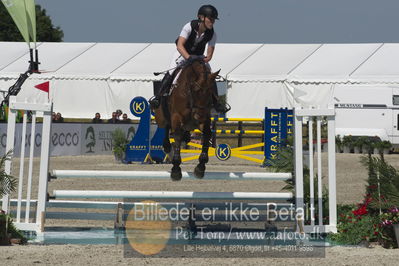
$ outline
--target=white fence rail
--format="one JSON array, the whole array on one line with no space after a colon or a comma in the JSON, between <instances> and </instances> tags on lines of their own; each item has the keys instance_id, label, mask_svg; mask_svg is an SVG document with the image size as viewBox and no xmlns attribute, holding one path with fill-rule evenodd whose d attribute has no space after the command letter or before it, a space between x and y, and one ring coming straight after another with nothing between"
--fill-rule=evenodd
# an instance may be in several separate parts
<instances>
[{"instance_id":1,"label":"white fence rail","mask_svg":"<svg viewBox=\"0 0 399 266\"><path fill-rule=\"evenodd\" d=\"M333 108L329 109L305 109L297 108L294 110L295 122L295 146L295 193L297 214L305 232L336 232L337 217L336 198L336 169L335 146L335 111ZM328 172L328 214L323 213L323 204L322 199L323 193L322 166L321 133L321 123L325 117L327 121L327 132L328 150L327 148ZM304 122L308 122L308 132L309 162L303 162L303 127ZM314 166L313 162L314 158L313 145L313 120L316 119L316 129L317 175L317 189L315 186L315 182ZM306 197L304 191L304 163L308 163L309 169L309 201L305 202ZM306 214L310 213L310 224L304 224ZM315 207L315 191L317 191L318 199L317 197L318 206L317 211ZM323 217L328 217L328 223L323 222ZM315 212L318 211L318 218L316 221Z\"/></svg>"},{"instance_id":2,"label":"white fence rail","mask_svg":"<svg viewBox=\"0 0 399 266\"><path fill-rule=\"evenodd\" d=\"M33 173L33 157L35 145L30 145L29 165L27 178L24 174L25 133L21 135L21 140L15 140L21 142L21 146L20 168L18 180L17 210L15 223L18 229L29 231L35 231L39 232L43 231L43 221L45 216L45 212L47 192L47 186L49 159L49 150L51 126L52 103L39 103L17 102L15 96L10 96L7 132L7 136L15 136L16 120L16 114L18 110L24 110L23 123L23 132L27 133L28 124L30 124L31 143L34 143L34 138L36 130L36 119L43 116L43 123L42 138L40 150L40 163L38 189L37 199L33 200L36 202L36 217L30 217L30 211ZM2 202L2 209L8 213L10 209L10 195L4 195ZM23 199L23 184L27 181L27 186L25 202L25 215L24 219L21 217L23 212L21 206ZM7 137L6 151L14 150L15 145L13 137ZM5 173L11 174L11 162L10 160L5 163ZM30 123L28 123L27 113L28 111L32 114Z\"/></svg>"}]
</instances>

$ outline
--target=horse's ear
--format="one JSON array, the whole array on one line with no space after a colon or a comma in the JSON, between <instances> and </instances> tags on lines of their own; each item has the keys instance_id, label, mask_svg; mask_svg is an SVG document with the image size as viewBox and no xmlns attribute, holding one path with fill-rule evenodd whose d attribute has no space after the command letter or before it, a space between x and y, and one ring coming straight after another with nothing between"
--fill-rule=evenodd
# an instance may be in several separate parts
<instances>
[{"instance_id":1,"label":"horse's ear","mask_svg":"<svg viewBox=\"0 0 399 266\"><path fill-rule=\"evenodd\" d=\"M219 72L222 70L220 69L216 72L212 73L212 79L214 79L215 80L219 74Z\"/></svg>"}]
</instances>

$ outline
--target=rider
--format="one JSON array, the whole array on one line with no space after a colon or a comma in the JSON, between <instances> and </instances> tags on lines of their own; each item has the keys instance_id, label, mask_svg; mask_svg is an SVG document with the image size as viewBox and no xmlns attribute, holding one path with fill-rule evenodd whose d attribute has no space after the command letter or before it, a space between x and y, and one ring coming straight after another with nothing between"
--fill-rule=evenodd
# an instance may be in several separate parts
<instances>
[{"instance_id":1,"label":"rider","mask_svg":"<svg viewBox=\"0 0 399 266\"><path fill-rule=\"evenodd\" d=\"M150 104L153 109L158 108L160 104L160 100L161 96L168 93L173 81L172 75L175 69L176 68L180 68L185 62L197 59L202 59L207 65L210 68L208 63L212 58L216 42L216 34L213 28L216 19L218 19L218 11L213 5L202 5L198 11L198 20L194 20L186 24L181 31L180 35L176 41L177 49L170 66L171 69L167 72L162 80L160 88L156 91L155 96L149 100ZM230 109L218 101L218 94L216 81L213 86L213 95L212 99L215 110L221 113L226 113ZM205 48L206 44L209 44L206 52L206 56L204 56Z\"/></svg>"}]
</instances>

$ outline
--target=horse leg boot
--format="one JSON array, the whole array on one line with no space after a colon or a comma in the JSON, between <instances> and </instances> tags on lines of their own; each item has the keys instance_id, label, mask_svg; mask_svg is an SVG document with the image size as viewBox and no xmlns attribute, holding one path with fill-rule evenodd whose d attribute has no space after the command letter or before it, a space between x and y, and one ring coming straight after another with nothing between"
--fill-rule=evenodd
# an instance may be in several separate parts
<instances>
[{"instance_id":1,"label":"horse leg boot","mask_svg":"<svg viewBox=\"0 0 399 266\"><path fill-rule=\"evenodd\" d=\"M157 91L156 91L154 96L149 100L150 105L153 110L158 108L160 105L160 100L163 95L169 93L169 90L173 81L173 77L167 72L163 78L161 82L161 84Z\"/></svg>"},{"instance_id":2,"label":"horse leg boot","mask_svg":"<svg viewBox=\"0 0 399 266\"><path fill-rule=\"evenodd\" d=\"M199 162L195 169L194 170L194 174L196 178L203 178L206 168L205 164L209 161L208 152L210 144L210 140L212 133L211 134L210 124L204 127L204 129L202 139L202 148L201 153L199 157Z\"/></svg>"},{"instance_id":3,"label":"horse leg boot","mask_svg":"<svg viewBox=\"0 0 399 266\"><path fill-rule=\"evenodd\" d=\"M178 132L174 131L173 135L175 142L172 144L173 148L173 153L172 162L173 166L171 172L171 178L173 181L177 181L181 180L182 176L181 167L180 169L181 159L180 150L182 139L182 135L183 133L180 129Z\"/></svg>"},{"instance_id":4,"label":"horse leg boot","mask_svg":"<svg viewBox=\"0 0 399 266\"><path fill-rule=\"evenodd\" d=\"M217 86L216 81L213 84L212 89L213 93L212 94L212 103L215 110L220 113L227 113L231 108L230 106L219 102Z\"/></svg>"}]
</instances>

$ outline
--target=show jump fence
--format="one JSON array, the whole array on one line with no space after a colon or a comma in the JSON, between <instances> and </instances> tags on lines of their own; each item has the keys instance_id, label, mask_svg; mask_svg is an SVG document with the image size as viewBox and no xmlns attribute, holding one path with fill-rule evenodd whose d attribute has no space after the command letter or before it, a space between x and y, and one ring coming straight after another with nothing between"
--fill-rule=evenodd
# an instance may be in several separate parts
<instances>
[{"instance_id":1,"label":"show jump fence","mask_svg":"<svg viewBox=\"0 0 399 266\"><path fill-rule=\"evenodd\" d=\"M220 160L224 161L234 157L254 162L266 166L268 161L273 159L277 151L277 147L282 145L282 141L293 134L293 111L286 108L282 109L274 109L264 108L264 119L254 118L226 118L212 117L212 130L213 134L212 141L213 145L209 147L208 154L209 157L215 156ZM157 127L153 135L150 129L151 119L151 113L148 102L145 98L139 96L134 98L130 104L130 108L133 115L140 118L140 120L137 131L134 137L126 147L126 155L124 159L125 163L136 162L163 162L168 161L169 157L163 151L162 145L165 134L165 129ZM248 135L255 135L262 136L263 142L231 148L228 144L223 143L215 145L217 137L221 135L235 135L242 136L243 134ZM262 122L263 130L221 130L216 129L216 121L231 122ZM181 149L181 153L189 155L182 158L182 162L197 160L202 149L202 145L192 141L187 144L185 149ZM193 131L195 133L201 133L198 129Z\"/></svg>"},{"instance_id":2,"label":"show jump fence","mask_svg":"<svg viewBox=\"0 0 399 266\"><path fill-rule=\"evenodd\" d=\"M22 230L39 232L44 231L42 227L44 223L46 206L48 177L49 157L52 106L52 102L44 103L17 102L16 96L10 96L7 132L6 152L14 150L14 143L16 123L16 115L18 110L24 110L21 140L16 140L21 142L20 164L19 169L16 219L15 224L17 228ZM37 117L43 117L43 124L41 138L41 150L38 189L37 198L31 201L32 188L33 166L33 161L35 144L36 120ZM24 174L25 152L27 128L28 112L31 112L30 135L30 148L28 174L26 178ZM7 212L10 210L10 195L4 195L2 202L2 209ZM24 201L25 211L25 215L24 219L22 218L23 186L25 179L27 183L26 190L26 200ZM11 174L12 164L11 160L5 161L5 170L6 174ZM30 217L30 211L31 203L36 206L36 217Z\"/></svg>"},{"instance_id":3,"label":"show jump fence","mask_svg":"<svg viewBox=\"0 0 399 266\"><path fill-rule=\"evenodd\" d=\"M29 168L26 199L22 199L24 150L21 150L21 162L18 189L18 199L11 202L17 205L16 224L17 228L29 231L44 232L44 218L52 215L46 215L46 207L67 206L85 206L95 203L82 201L62 201L58 199L120 199L124 198L145 199L180 200L214 199L225 200L255 200L262 202L269 200L293 200L295 204L295 211L299 230L306 232L336 232L336 182L335 159L335 109L310 109L294 108L294 145L295 169L294 176L289 173L209 173L209 177L216 179L227 179L232 180L241 179L286 180L292 178L296 187L294 193L288 192L202 192L180 191L122 191L56 190L47 198L48 192L49 145L50 137L52 104L18 103L14 96L10 100L10 113L8 127L8 136L15 136L15 114L17 110L25 110L21 148L25 146L25 137L27 125L26 111L32 111L31 132L34 132L36 117L43 114L43 125L38 192L37 199L31 200L32 181L33 147L31 147L29 162ZM53 170L49 176L56 178L127 178L131 179L138 178L168 178L170 173L149 171L144 172L130 171L93 171ZM328 132L328 207L329 213L323 213L323 203L322 194L323 186L321 157L321 122L327 116ZM305 120L309 125L309 155L310 176L309 189L310 193L308 197L304 195L304 179L303 140L302 127ZM316 122L317 141L316 148L317 153L316 164L313 164L313 140L313 122L314 118ZM2 209L9 213L10 210L10 195L6 195L2 202ZM14 146L14 138L7 137L7 150L12 150ZM36 209L36 217L30 217L30 202L34 202ZM11 174L11 161L7 161L5 172ZM310 213L310 223L305 223L306 213ZM21 219L23 206L25 206L25 220ZM192 179L192 173L184 173L184 177ZM56 213L57 218L62 218L62 213ZM317 188L314 181L316 177L317 172ZM318 198L315 200L315 191L317 191ZM315 209L317 199L319 209ZM107 202L100 203L105 206ZM323 218L328 217L328 222ZM318 218L314 217L317 212Z\"/></svg>"}]
</instances>

